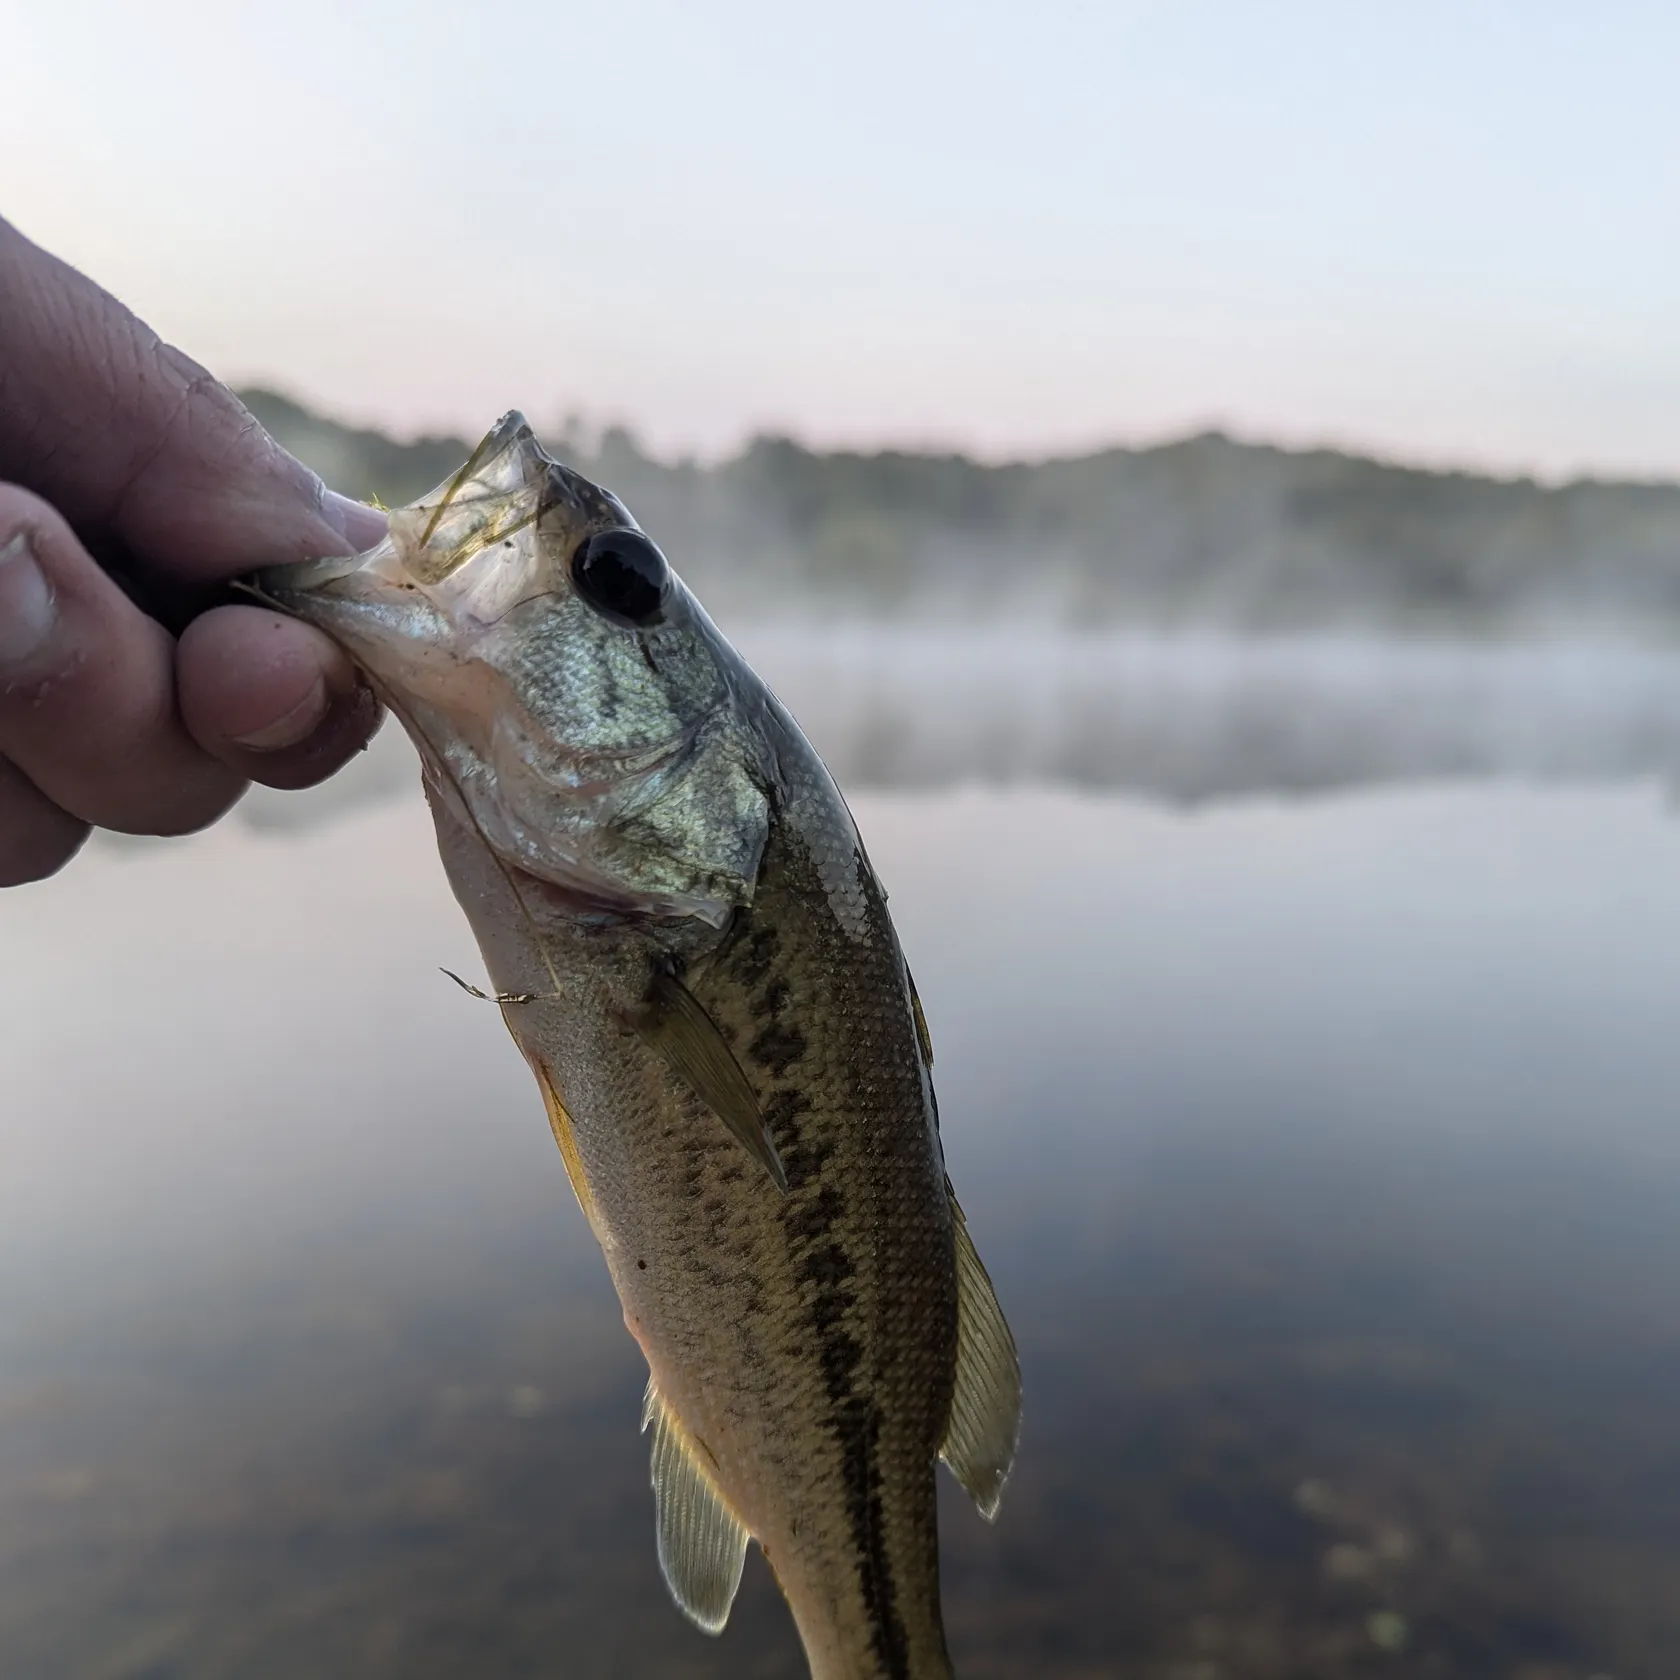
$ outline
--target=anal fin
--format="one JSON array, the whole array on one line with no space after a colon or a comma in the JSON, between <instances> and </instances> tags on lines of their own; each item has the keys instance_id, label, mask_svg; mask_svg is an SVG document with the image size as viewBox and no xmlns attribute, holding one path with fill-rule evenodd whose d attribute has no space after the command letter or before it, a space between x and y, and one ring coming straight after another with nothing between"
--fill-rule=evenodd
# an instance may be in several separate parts
<instances>
[{"instance_id":1,"label":"anal fin","mask_svg":"<svg viewBox=\"0 0 1680 1680\"><path fill-rule=\"evenodd\" d=\"M958 1343L954 1395L941 1456L987 1521L995 1519L1003 1486L1012 1466L1020 1428L1021 1376L1016 1348L988 1275L970 1236L965 1217L946 1183L953 1219L958 1290Z\"/></svg>"},{"instance_id":2,"label":"anal fin","mask_svg":"<svg viewBox=\"0 0 1680 1680\"><path fill-rule=\"evenodd\" d=\"M691 1621L710 1634L722 1632L741 1579L748 1536L747 1530L726 1504L707 1465L704 1450L689 1435L650 1379L644 1400L642 1429L653 1428L651 1479L656 1501L657 1547L661 1571L676 1604Z\"/></svg>"}]
</instances>

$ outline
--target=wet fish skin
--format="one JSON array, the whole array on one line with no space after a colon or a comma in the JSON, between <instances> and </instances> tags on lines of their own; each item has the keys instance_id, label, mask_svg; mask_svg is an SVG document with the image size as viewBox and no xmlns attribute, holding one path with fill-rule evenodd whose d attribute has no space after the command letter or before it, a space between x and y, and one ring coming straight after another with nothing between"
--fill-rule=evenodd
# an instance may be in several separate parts
<instances>
[{"instance_id":1,"label":"wet fish skin","mask_svg":"<svg viewBox=\"0 0 1680 1680\"><path fill-rule=\"evenodd\" d=\"M730 1503L769 1557L819 1678L948 1674L938 1596L934 1468L950 1407L957 1322L952 1235L937 1144L928 1134L921 1069L896 951L878 899L863 906L872 925L859 940L832 919L804 837L791 823L774 826L754 904L723 932L662 928L609 934L575 925L544 927L566 997L505 1006L520 1048L553 1079L570 1118L587 1201L631 1330L660 1392L710 1454ZM626 1027L663 963L674 960L756 1084L790 1187L782 1196L696 1099ZM481 940L492 980L503 991L541 991L547 978L471 837L458 831L444 843L451 876Z\"/></svg>"},{"instance_id":2,"label":"wet fish skin","mask_svg":"<svg viewBox=\"0 0 1680 1680\"><path fill-rule=\"evenodd\" d=\"M624 528L629 514L599 491L517 531L506 559L531 575L494 586L517 605L456 641L464 656L439 662L436 600L392 636L406 604L361 579L264 580L292 608L341 637L417 736L445 868L485 956L511 1032L543 1086L557 1140L650 1370L657 1487L662 1452L686 1482L660 1494L661 1560L677 1598L702 1625L720 1627L731 1595L731 1524L758 1539L795 1618L814 1680L940 1680L951 1672L940 1612L934 1477L959 1382L959 1218L949 1197L918 1007L883 895L843 800L797 728L675 581L659 626L633 632L584 620L548 547L568 557L592 530ZM542 774L576 762L577 743L625 768L609 792L574 779L571 810L535 839L500 802L509 710L556 734ZM665 1046L656 1016L672 996L684 1000L675 1034L706 1022L750 1090L770 1153L755 1153L718 1115L730 1103ZM981 1401L998 1413L991 1459L964 1481L1000 1481L1013 1448L1018 1390ZM512 498L546 474L514 427L490 487ZM494 639L523 610L523 635L549 644L510 661ZM517 796L538 811L557 802L537 789ZM709 1512L710 1529L685 1518L686 1502Z\"/></svg>"}]
</instances>

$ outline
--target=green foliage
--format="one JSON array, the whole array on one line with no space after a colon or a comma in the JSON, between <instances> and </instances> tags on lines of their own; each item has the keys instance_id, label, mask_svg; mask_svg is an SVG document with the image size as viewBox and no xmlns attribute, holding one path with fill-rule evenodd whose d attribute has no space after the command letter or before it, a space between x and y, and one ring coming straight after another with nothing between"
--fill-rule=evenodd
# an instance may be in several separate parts
<instances>
[{"instance_id":1,"label":"green foliage","mask_svg":"<svg viewBox=\"0 0 1680 1680\"><path fill-rule=\"evenodd\" d=\"M607 431L591 449L572 425L549 444L563 458L617 491L705 599L775 613L826 606L851 612L967 616L1008 608L1093 620L1208 620L1266 628L1303 624L1444 621L1488 627L1532 617L1653 622L1680 616L1680 487L1582 482L1559 487L1410 469L1328 451L1291 452L1205 435L1154 448L991 466L961 456L813 451L786 437L762 437L714 468L653 460L625 430ZM270 391L243 395L277 438L347 494L401 504L449 475L470 450L467 439L427 437L405 443L331 422Z\"/></svg>"}]
</instances>

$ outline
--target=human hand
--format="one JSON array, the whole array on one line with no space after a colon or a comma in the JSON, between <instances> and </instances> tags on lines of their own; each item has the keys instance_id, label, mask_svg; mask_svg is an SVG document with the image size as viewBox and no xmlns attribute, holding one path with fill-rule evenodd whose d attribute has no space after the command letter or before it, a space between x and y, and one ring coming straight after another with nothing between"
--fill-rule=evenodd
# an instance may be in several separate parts
<instances>
[{"instance_id":1,"label":"human hand","mask_svg":"<svg viewBox=\"0 0 1680 1680\"><path fill-rule=\"evenodd\" d=\"M190 833L224 813L252 779L280 789L308 786L330 774L365 743L379 721L379 707L342 652L315 629L254 606L214 606L193 618L194 605L230 577L267 565L357 551L379 540L383 516L333 493L270 438L225 386L159 338L112 297L0 220L0 887L43 878L71 858L93 825L146 835ZM112 574L125 576L185 622L178 640L127 595Z\"/></svg>"}]
</instances>

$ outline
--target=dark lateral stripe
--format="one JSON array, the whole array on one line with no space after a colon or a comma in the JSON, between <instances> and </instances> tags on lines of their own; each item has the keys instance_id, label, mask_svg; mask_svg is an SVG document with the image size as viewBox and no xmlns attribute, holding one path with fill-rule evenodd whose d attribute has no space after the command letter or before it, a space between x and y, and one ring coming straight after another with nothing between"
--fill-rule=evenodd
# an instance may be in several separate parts
<instances>
[{"instance_id":1,"label":"dark lateral stripe","mask_svg":"<svg viewBox=\"0 0 1680 1680\"><path fill-rule=\"evenodd\" d=\"M854 1394L837 1414L831 1426L841 1447L849 1518L857 1553L862 1593L869 1618L871 1643L885 1680L910 1680L908 1636L897 1603L896 1583L886 1549L884 1500L878 1453L880 1414L878 1406Z\"/></svg>"},{"instance_id":2,"label":"dark lateral stripe","mask_svg":"<svg viewBox=\"0 0 1680 1680\"><path fill-rule=\"evenodd\" d=\"M833 1233L845 1215L845 1202L836 1186L825 1185L801 1197L785 1214L786 1229L795 1248L800 1279L813 1286L808 1318L817 1348L829 1407L823 1425L838 1447L849 1529L872 1646L884 1680L910 1680L908 1635L898 1605L895 1579L887 1551L883 1480L879 1460L880 1413L878 1405L856 1386L863 1361L863 1349L844 1321L855 1296L849 1287L857 1275L849 1255ZM794 1160L807 1168L806 1153L795 1145L790 1152L790 1171Z\"/></svg>"}]
</instances>

